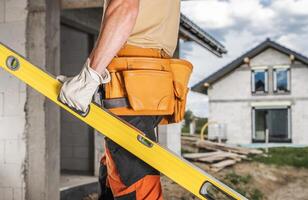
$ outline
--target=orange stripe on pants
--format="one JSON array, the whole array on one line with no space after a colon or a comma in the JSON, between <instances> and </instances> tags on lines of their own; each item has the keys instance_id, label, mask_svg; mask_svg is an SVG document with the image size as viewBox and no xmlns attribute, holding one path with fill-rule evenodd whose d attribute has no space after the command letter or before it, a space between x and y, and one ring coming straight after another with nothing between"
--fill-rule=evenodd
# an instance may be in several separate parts
<instances>
[{"instance_id":1,"label":"orange stripe on pants","mask_svg":"<svg viewBox=\"0 0 308 200\"><path fill-rule=\"evenodd\" d=\"M105 163L107 167L107 180L108 184L111 189L115 199L122 199L150 200L163 200L160 180L160 176L158 175L147 175L133 184L128 187L124 185L118 172L116 168L116 166L108 149L107 147L105 153L106 158ZM127 197L127 196L131 196L132 197Z\"/></svg>"}]
</instances>

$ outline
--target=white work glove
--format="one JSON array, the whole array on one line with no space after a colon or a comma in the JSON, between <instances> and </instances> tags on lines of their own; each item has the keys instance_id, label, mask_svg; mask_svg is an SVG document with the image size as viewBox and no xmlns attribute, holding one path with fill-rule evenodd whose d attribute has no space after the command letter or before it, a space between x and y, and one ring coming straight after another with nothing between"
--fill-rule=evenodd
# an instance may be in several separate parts
<instances>
[{"instance_id":1,"label":"white work glove","mask_svg":"<svg viewBox=\"0 0 308 200\"><path fill-rule=\"evenodd\" d=\"M76 76L72 77L68 77L61 75L56 78L63 83L59 96L59 100L63 103L72 108L84 114L88 112L88 108L92 100L93 96L97 90L100 84L108 83L111 80L109 71L106 69L103 77L90 67L90 59L88 58L81 72Z\"/></svg>"}]
</instances>

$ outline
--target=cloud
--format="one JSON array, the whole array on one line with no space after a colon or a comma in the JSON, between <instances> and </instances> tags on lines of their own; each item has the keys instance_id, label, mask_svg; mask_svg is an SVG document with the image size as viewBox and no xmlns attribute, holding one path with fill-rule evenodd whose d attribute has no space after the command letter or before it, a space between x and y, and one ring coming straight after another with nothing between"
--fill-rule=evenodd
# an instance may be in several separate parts
<instances>
[{"instance_id":1,"label":"cloud","mask_svg":"<svg viewBox=\"0 0 308 200\"><path fill-rule=\"evenodd\" d=\"M189 16L192 20L197 21L202 25L200 26L205 26L209 29L214 29L226 27L233 25L235 23L231 16L232 12L229 8L227 3L223 1L209 1L205 3L206 2L200 1L190 1L186 2L182 2L182 6L184 4L182 7L182 12L187 13L189 13Z\"/></svg>"},{"instance_id":2,"label":"cloud","mask_svg":"<svg viewBox=\"0 0 308 200\"><path fill-rule=\"evenodd\" d=\"M308 50L307 46L308 36L307 34L299 35L295 33L291 33L283 35L277 39L277 43L278 42L288 47L288 48L295 49L300 53L304 55L308 56Z\"/></svg>"},{"instance_id":3,"label":"cloud","mask_svg":"<svg viewBox=\"0 0 308 200\"><path fill-rule=\"evenodd\" d=\"M209 0L207 1L192 1L182 2L182 12L190 18L205 30L221 41L227 47L228 53L221 59L214 56L203 48L193 42L181 42L181 57L188 59L194 64L194 70L190 84L191 86L205 78L231 61L249 50L267 38L270 38L298 52L308 56L308 47L307 43L308 39L308 0ZM195 109L199 104L200 109L204 109L205 105L201 107L198 101L199 96L191 95L189 100L189 104L193 104Z\"/></svg>"},{"instance_id":4,"label":"cloud","mask_svg":"<svg viewBox=\"0 0 308 200\"><path fill-rule=\"evenodd\" d=\"M273 10L275 10L286 15L306 16L308 16L308 1L306 0L274 0L271 6Z\"/></svg>"}]
</instances>

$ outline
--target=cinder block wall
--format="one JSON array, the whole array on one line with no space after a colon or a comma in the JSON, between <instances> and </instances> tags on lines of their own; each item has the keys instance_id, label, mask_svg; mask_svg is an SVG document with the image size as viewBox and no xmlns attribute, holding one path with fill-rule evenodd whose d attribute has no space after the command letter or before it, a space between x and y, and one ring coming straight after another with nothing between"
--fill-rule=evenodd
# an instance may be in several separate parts
<instances>
[{"instance_id":1,"label":"cinder block wall","mask_svg":"<svg viewBox=\"0 0 308 200\"><path fill-rule=\"evenodd\" d=\"M0 200L20 200L25 199L25 194L24 167L26 151L26 145L24 133L25 123L26 125L24 108L26 100L26 86L21 82L0 68ZM26 38L27 0L0 0L0 41L14 49L23 55L25 55L26 51L25 42Z\"/></svg>"}]
</instances>

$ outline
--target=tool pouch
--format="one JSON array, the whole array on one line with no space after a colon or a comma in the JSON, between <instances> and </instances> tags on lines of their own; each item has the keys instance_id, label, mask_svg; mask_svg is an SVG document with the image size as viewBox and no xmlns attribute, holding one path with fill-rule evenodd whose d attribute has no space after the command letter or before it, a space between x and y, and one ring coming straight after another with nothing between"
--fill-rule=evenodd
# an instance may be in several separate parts
<instances>
[{"instance_id":1,"label":"tool pouch","mask_svg":"<svg viewBox=\"0 0 308 200\"><path fill-rule=\"evenodd\" d=\"M186 106L187 95L189 90L188 85L189 80L192 70L192 65L186 61L173 59L170 64L172 73L173 73L173 85L175 97L175 101L174 112L173 114L164 118L161 123L165 123L167 124L172 123L176 123L182 121L184 117Z\"/></svg>"},{"instance_id":2,"label":"tool pouch","mask_svg":"<svg viewBox=\"0 0 308 200\"><path fill-rule=\"evenodd\" d=\"M147 70L130 70L123 72L124 81L128 99L132 110L148 115L149 114L172 114L174 110L174 103L173 84L172 73L167 71Z\"/></svg>"},{"instance_id":3,"label":"tool pouch","mask_svg":"<svg viewBox=\"0 0 308 200\"><path fill-rule=\"evenodd\" d=\"M188 91L187 85L192 69L192 65L188 62L183 60L171 59L129 57L122 57L120 58L115 58L108 68L111 75L111 81L105 85L105 101L118 102L116 101L123 102L113 107L107 107L112 113L123 116L128 115L163 115L164 117L161 123L162 124L176 123L182 120L184 115L187 95ZM123 97L127 100L122 101Z\"/></svg>"}]
</instances>

